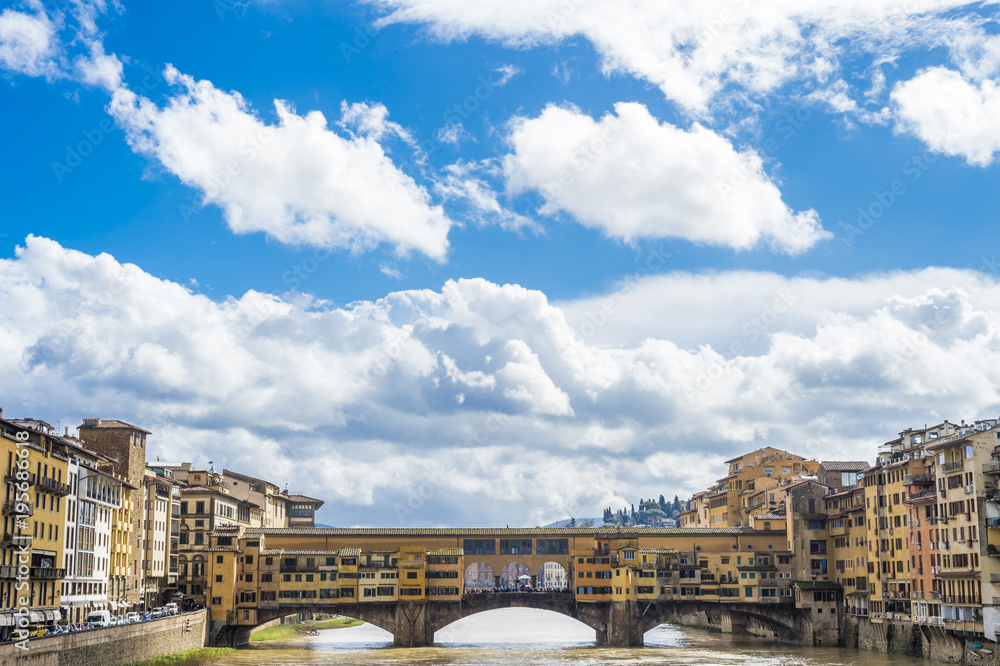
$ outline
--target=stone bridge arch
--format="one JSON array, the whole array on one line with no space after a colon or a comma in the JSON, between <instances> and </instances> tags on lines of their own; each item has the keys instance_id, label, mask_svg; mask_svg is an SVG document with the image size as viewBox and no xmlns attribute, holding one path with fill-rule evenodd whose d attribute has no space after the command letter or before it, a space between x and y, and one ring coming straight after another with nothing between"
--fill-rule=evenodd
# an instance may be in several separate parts
<instances>
[{"instance_id":1,"label":"stone bridge arch","mask_svg":"<svg viewBox=\"0 0 1000 666\"><path fill-rule=\"evenodd\" d=\"M800 612L789 605L761 606L760 604L750 604L736 603L723 605L696 601L668 601L666 602L638 602L636 610L638 617L638 631L642 634L681 615L705 612L709 626L718 627L725 633L746 631L750 619L770 628L779 640L797 641L800 630Z\"/></svg>"},{"instance_id":2,"label":"stone bridge arch","mask_svg":"<svg viewBox=\"0 0 1000 666\"><path fill-rule=\"evenodd\" d=\"M257 625L232 625L219 623L211 628L210 645L221 647L234 647L249 643L251 632L262 624L290 615L334 612L339 615L358 619L384 630L396 636L399 629L405 630L407 624L419 624L424 604L398 604L394 601L384 603L338 604L334 607L326 607L314 605L282 605L278 608L258 608L256 617ZM407 622L413 618L414 622Z\"/></svg>"},{"instance_id":3,"label":"stone bridge arch","mask_svg":"<svg viewBox=\"0 0 1000 666\"><path fill-rule=\"evenodd\" d=\"M457 621L479 613L506 608L530 608L555 612L577 620L598 632L602 630L602 620L594 604L577 604L572 593L517 593L515 594L498 594L466 595L462 602L435 603L429 618L429 631L431 635Z\"/></svg>"}]
</instances>

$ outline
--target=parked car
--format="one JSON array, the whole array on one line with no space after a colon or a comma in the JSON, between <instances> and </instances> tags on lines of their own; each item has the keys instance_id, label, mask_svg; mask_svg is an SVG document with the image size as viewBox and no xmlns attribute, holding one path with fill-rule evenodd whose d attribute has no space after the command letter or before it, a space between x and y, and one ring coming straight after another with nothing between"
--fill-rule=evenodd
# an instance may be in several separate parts
<instances>
[{"instance_id":1,"label":"parked car","mask_svg":"<svg viewBox=\"0 0 1000 666\"><path fill-rule=\"evenodd\" d=\"M140 622L140 614L137 612L130 612L125 615L126 622L131 623Z\"/></svg>"},{"instance_id":2,"label":"parked car","mask_svg":"<svg viewBox=\"0 0 1000 666\"><path fill-rule=\"evenodd\" d=\"M45 636L48 632L44 626L29 626L27 630L29 637L34 638Z\"/></svg>"},{"instance_id":3,"label":"parked car","mask_svg":"<svg viewBox=\"0 0 1000 666\"><path fill-rule=\"evenodd\" d=\"M87 623L93 626L100 627L106 627L111 625L111 615L109 610L97 610L99 611L94 611L88 614Z\"/></svg>"},{"instance_id":4,"label":"parked car","mask_svg":"<svg viewBox=\"0 0 1000 666\"><path fill-rule=\"evenodd\" d=\"M176 615L179 613L178 606L176 603L171 602L166 604L163 608L166 610L169 615Z\"/></svg>"},{"instance_id":5,"label":"parked car","mask_svg":"<svg viewBox=\"0 0 1000 666\"><path fill-rule=\"evenodd\" d=\"M162 617L167 614L166 610L162 607L156 607L151 610L152 618L158 618Z\"/></svg>"}]
</instances>

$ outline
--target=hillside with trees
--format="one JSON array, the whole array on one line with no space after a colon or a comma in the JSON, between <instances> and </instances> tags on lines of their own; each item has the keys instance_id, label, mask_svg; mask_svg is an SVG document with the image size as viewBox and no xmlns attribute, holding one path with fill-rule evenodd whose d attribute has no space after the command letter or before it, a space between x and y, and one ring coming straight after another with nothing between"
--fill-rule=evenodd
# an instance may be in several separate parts
<instances>
[{"instance_id":1,"label":"hillside with trees","mask_svg":"<svg viewBox=\"0 0 1000 666\"><path fill-rule=\"evenodd\" d=\"M672 501L667 501L662 493L658 499L640 500L637 508L635 504L614 511L610 506L604 509L603 520L604 526L638 526L659 527L668 526L668 520L673 519L688 508L688 502L682 502L676 494Z\"/></svg>"}]
</instances>

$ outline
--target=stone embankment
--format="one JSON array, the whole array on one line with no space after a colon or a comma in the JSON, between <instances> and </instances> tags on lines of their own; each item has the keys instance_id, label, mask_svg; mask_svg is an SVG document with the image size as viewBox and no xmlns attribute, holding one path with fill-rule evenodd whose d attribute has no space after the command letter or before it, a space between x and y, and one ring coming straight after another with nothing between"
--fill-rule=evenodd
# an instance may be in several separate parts
<instances>
[{"instance_id":1,"label":"stone embankment","mask_svg":"<svg viewBox=\"0 0 1000 666\"><path fill-rule=\"evenodd\" d=\"M208 628L207 611L203 610L127 625L33 639L29 641L27 650L18 649L13 642L0 645L0 666L112 666L131 663L201 647L206 644Z\"/></svg>"}]
</instances>

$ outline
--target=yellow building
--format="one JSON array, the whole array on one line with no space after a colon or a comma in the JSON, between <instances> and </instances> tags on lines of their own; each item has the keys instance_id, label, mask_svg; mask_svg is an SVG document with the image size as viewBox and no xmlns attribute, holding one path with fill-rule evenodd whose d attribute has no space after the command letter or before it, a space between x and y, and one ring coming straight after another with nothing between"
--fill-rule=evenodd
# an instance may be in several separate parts
<instances>
[{"instance_id":1,"label":"yellow building","mask_svg":"<svg viewBox=\"0 0 1000 666\"><path fill-rule=\"evenodd\" d=\"M18 637L15 632L20 617L24 618L23 624L49 624L60 619L60 597L63 576L66 498L71 489L65 482L67 478L67 442L56 435L48 424L37 420L7 420L0 418L0 451L4 467L3 535L0 541L0 636L5 638Z\"/></svg>"}]
</instances>

